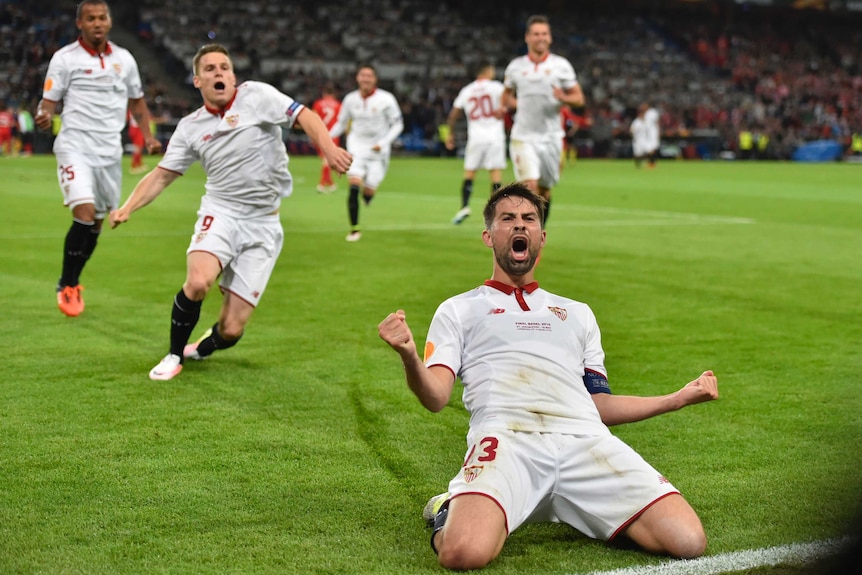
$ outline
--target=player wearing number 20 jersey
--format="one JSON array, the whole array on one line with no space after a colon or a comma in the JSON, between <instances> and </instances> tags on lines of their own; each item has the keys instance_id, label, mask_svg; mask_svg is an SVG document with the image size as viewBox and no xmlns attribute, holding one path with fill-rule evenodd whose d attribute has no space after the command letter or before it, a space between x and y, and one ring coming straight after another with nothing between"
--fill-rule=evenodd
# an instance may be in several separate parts
<instances>
[{"instance_id":1,"label":"player wearing number 20 jersey","mask_svg":"<svg viewBox=\"0 0 862 575\"><path fill-rule=\"evenodd\" d=\"M463 88L453 102L453 107L463 111L467 119L467 146L465 152L464 166L465 170L485 169L490 170L506 168L505 139L505 129L503 119L494 113L500 108L500 100L504 87L501 82L487 78L478 78Z\"/></svg>"},{"instance_id":2,"label":"player wearing number 20 jersey","mask_svg":"<svg viewBox=\"0 0 862 575\"><path fill-rule=\"evenodd\" d=\"M454 101L448 118L449 134L446 145L449 150L454 149L453 129L459 114L463 113L467 119L467 142L464 158L464 178L462 186L461 207L452 220L453 224L459 224L470 215L469 203L476 170L485 169L489 171L492 192L501 186L501 171L506 168L505 129L503 118L505 111L501 106L501 97L505 88L502 83L494 79L495 69L491 63L482 63L475 80L462 88Z\"/></svg>"}]
</instances>

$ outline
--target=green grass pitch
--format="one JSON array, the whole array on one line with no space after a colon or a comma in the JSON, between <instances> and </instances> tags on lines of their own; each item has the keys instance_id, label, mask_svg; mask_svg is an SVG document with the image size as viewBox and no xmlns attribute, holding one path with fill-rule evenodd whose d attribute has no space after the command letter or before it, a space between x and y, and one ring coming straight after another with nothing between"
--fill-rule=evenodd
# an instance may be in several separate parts
<instances>
[{"instance_id":1,"label":"green grass pitch","mask_svg":"<svg viewBox=\"0 0 862 575\"><path fill-rule=\"evenodd\" d=\"M316 194L318 159L298 156L290 161L297 189L281 206L286 243L270 285L239 346L192 365L172 382L151 382L146 373L167 351L171 299L185 279L185 252L204 184L197 166L118 230L106 230L82 278L87 311L73 320L57 311L54 292L70 213L61 206L53 156L0 160L0 287L3 375L0 379L0 571L7 574L50 573L292 573L439 574L420 515L425 500L443 490L463 458L467 421L458 390L441 414L426 413L407 389L398 357L376 335L376 325L387 313L403 307L420 345L438 302L480 284L492 271L491 252L481 243L481 209L490 184L484 172L476 178L472 217L457 228L448 222L459 206L461 160L395 158L372 206L362 209L363 239L347 244L346 179L334 195ZM721 400L615 429L683 492L701 516L710 538L709 554L837 537L857 508L862 485L862 166L662 162L656 170L636 170L630 162L579 161L566 167L554 197L546 247L536 275L543 287L590 304L600 321L612 389L624 394L661 394L675 390L708 368L718 374ZM514 533L487 573L562 575L659 563L659 558L589 540L564 525L527 525ZM195 337L215 320L222 299L215 289L206 301ZM125 175L123 199L140 177Z\"/></svg>"}]
</instances>

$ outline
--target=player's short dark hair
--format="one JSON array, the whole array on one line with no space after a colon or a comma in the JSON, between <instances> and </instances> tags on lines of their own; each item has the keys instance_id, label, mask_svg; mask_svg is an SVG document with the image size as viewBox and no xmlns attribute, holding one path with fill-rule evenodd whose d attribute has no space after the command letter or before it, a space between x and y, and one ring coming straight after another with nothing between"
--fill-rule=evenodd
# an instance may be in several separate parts
<instances>
[{"instance_id":1,"label":"player's short dark hair","mask_svg":"<svg viewBox=\"0 0 862 575\"><path fill-rule=\"evenodd\" d=\"M193 59L193 74L198 75L199 71L198 69L200 60L205 54L214 53L221 53L227 56L230 61L230 55L228 49L223 45L216 43L212 43L201 46L198 50Z\"/></svg>"},{"instance_id":2,"label":"player's short dark hair","mask_svg":"<svg viewBox=\"0 0 862 575\"><path fill-rule=\"evenodd\" d=\"M529 31L533 24L544 24L550 26L550 22L547 16L538 14L536 15L532 15L527 19L526 24L526 31Z\"/></svg>"},{"instance_id":3,"label":"player's short dark hair","mask_svg":"<svg viewBox=\"0 0 862 575\"><path fill-rule=\"evenodd\" d=\"M371 64L366 62L363 62L358 65L356 69L356 71L357 75L359 71L363 69L370 69L377 77L377 72L375 67Z\"/></svg>"},{"instance_id":4,"label":"player's short dark hair","mask_svg":"<svg viewBox=\"0 0 862 575\"><path fill-rule=\"evenodd\" d=\"M77 5L76 16L76 20L80 20L83 7L86 5L104 5L107 10L109 18L110 16L110 8L105 0L83 0Z\"/></svg>"},{"instance_id":5,"label":"player's short dark hair","mask_svg":"<svg viewBox=\"0 0 862 575\"><path fill-rule=\"evenodd\" d=\"M495 68L495 64L490 60L485 59L477 62L475 66L475 71L474 75L477 76L486 70L490 68Z\"/></svg>"},{"instance_id":6,"label":"player's short dark hair","mask_svg":"<svg viewBox=\"0 0 862 575\"><path fill-rule=\"evenodd\" d=\"M490 229L496 214L496 206L499 201L506 197L519 197L531 202L536 208L539 215L541 225L544 229L545 210L546 202L544 198L532 191L523 184L519 182L514 182L493 192L486 204L483 212L483 216L486 229Z\"/></svg>"}]
</instances>

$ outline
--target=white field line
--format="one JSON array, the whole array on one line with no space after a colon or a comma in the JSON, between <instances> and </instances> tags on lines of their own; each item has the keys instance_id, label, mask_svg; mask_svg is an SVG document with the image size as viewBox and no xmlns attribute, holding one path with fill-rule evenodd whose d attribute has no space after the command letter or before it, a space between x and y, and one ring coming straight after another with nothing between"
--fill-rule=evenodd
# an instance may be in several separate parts
<instances>
[{"instance_id":1,"label":"white field line","mask_svg":"<svg viewBox=\"0 0 862 575\"><path fill-rule=\"evenodd\" d=\"M835 552L847 541L846 538L806 543L798 543L766 548L733 552L687 560L668 560L657 565L626 568L610 571L592 572L587 575L713 575L781 564L802 565Z\"/></svg>"}]
</instances>

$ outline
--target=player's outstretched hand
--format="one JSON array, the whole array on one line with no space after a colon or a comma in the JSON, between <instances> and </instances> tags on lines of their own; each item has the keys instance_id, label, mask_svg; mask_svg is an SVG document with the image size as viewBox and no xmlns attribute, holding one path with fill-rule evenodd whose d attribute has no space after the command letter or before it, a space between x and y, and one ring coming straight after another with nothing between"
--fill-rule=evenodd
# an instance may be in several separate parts
<instances>
[{"instance_id":1,"label":"player's outstretched hand","mask_svg":"<svg viewBox=\"0 0 862 575\"><path fill-rule=\"evenodd\" d=\"M116 210L111 211L109 215L109 220L111 229L115 228L121 224L126 222L129 218L129 213L121 208Z\"/></svg>"},{"instance_id":2,"label":"player's outstretched hand","mask_svg":"<svg viewBox=\"0 0 862 575\"><path fill-rule=\"evenodd\" d=\"M717 382L717 378L711 370L706 370L698 378L690 382L677 393L682 401L683 405L691 405L717 399L719 395Z\"/></svg>"},{"instance_id":3,"label":"player's outstretched hand","mask_svg":"<svg viewBox=\"0 0 862 575\"><path fill-rule=\"evenodd\" d=\"M152 155L157 154L162 152L162 143L157 139L153 137L146 141L146 146L148 153Z\"/></svg>"},{"instance_id":4,"label":"player's outstretched hand","mask_svg":"<svg viewBox=\"0 0 862 575\"><path fill-rule=\"evenodd\" d=\"M343 174L346 173L352 163L353 158L351 154L341 147L336 147L333 152L326 154L325 159L331 168L339 174Z\"/></svg>"},{"instance_id":5,"label":"player's outstretched hand","mask_svg":"<svg viewBox=\"0 0 862 575\"><path fill-rule=\"evenodd\" d=\"M378 332L380 337L396 351L402 355L416 353L415 342L411 331L406 322L406 315L403 310L399 310L389 314L378 326Z\"/></svg>"}]
</instances>

